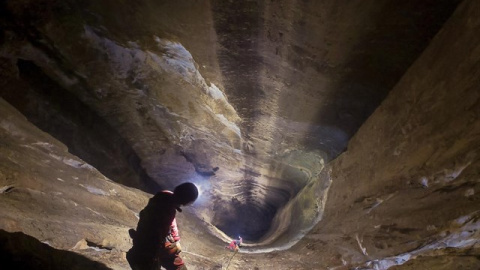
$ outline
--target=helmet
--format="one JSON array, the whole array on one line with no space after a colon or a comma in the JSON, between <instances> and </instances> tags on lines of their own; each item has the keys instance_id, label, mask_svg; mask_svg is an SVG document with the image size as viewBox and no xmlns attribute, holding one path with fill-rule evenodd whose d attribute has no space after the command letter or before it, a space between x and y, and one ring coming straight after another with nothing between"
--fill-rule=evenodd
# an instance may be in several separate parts
<instances>
[{"instance_id":1,"label":"helmet","mask_svg":"<svg viewBox=\"0 0 480 270\"><path fill-rule=\"evenodd\" d=\"M188 182L178 185L174 190L174 195L177 203L181 205L186 205L194 202L198 197L199 192L195 184Z\"/></svg>"}]
</instances>

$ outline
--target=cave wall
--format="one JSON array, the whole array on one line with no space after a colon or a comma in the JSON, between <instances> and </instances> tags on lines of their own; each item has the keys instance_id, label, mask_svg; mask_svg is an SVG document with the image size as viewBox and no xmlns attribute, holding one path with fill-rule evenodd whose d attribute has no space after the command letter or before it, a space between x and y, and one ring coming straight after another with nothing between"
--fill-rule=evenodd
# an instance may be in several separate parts
<instances>
[{"instance_id":1,"label":"cave wall","mask_svg":"<svg viewBox=\"0 0 480 270\"><path fill-rule=\"evenodd\" d=\"M136 225L138 213L148 201L148 194L116 183L108 179L86 162L69 153L65 145L33 125L23 115L4 100L0 99L0 190L0 224L3 253L13 255L6 262L13 260L14 265L2 265L2 269L22 265L18 260L29 258L32 261L24 260L23 265L37 269L48 266L57 267L77 261L83 265L97 265L99 269L106 269L90 261L102 261L110 267L125 264L125 252L132 246L127 231ZM41 258L41 254L55 258L50 262L45 258ZM10 235L5 232L22 232L23 234ZM40 252L42 243L51 247L46 247ZM72 252L87 256L87 259ZM32 242L32 237L39 240Z\"/></svg>"},{"instance_id":2,"label":"cave wall","mask_svg":"<svg viewBox=\"0 0 480 270\"><path fill-rule=\"evenodd\" d=\"M348 141L425 47L457 5L459 0L392 1L388 3L376 0L338 1L166 1L143 0L127 2L80 0L1 1L1 94L37 125L68 145L71 152L86 160L113 180L151 192L188 180L203 184L208 197L198 209L199 214L232 235L239 233L256 240L268 231L277 212L318 176L325 163L343 151Z\"/></svg>"},{"instance_id":3,"label":"cave wall","mask_svg":"<svg viewBox=\"0 0 480 270\"><path fill-rule=\"evenodd\" d=\"M346 261L371 261L363 265L383 269L411 261L398 269L451 269L463 266L467 269L476 269L480 263L478 259L480 243L479 203L480 195L480 64L480 3L476 1L464 1L426 49L349 143L347 151L327 166L328 175L332 180L322 220L304 240L322 250L321 242L311 239L323 239L325 245L334 248ZM441 260L443 265L435 263L436 259ZM423 256L420 261L411 260Z\"/></svg>"},{"instance_id":4,"label":"cave wall","mask_svg":"<svg viewBox=\"0 0 480 270\"><path fill-rule=\"evenodd\" d=\"M19 110L34 124L46 132L52 135L69 147L69 152L86 160L93 166L101 171L108 177L119 183L147 191L155 190L159 188L145 172L141 165L141 161L136 153L119 133L107 122L94 111L82 102L75 96L52 79L38 66L32 61L19 59L15 62L6 58L2 58L2 97Z\"/></svg>"},{"instance_id":5,"label":"cave wall","mask_svg":"<svg viewBox=\"0 0 480 270\"><path fill-rule=\"evenodd\" d=\"M231 168L241 163L241 133L235 123L240 120L222 90L205 80L199 71L200 67L174 34L180 30L185 35L192 32L190 45L198 50L197 60L209 66L214 49L200 42L197 37L205 38L205 42L212 42L211 24L194 24L188 21L197 19L204 22L209 6L149 1L119 5L115 3L91 1L63 1L9 1L1 3L2 45L0 50L2 86L0 93L10 103L14 105L34 123L68 145L70 151L86 160L113 180L153 193L163 188L171 188L180 182L197 180L211 186L207 180L214 172L214 167ZM221 177L212 182L217 190L230 178ZM205 200L206 217L211 217L212 200Z\"/></svg>"},{"instance_id":6,"label":"cave wall","mask_svg":"<svg viewBox=\"0 0 480 270\"><path fill-rule=\"evenodd\" d=\"M111 269L104 264L94 261L73 252L54 248L45 243L40 242L38 239L20 232L10 233L0 229L0 258L3 264L2 269L20 269L39 270L43 269L60 270L66 269L79 270L85 269L106 270Z\"/></svg>"},{"instance_id":7,"label":"cave wall","mask_svg":"<svg viewBox=\"0 0 480 270\"><path fill-rule=\"evenodd\" d=\"M326 217L304 241L329 238L349 251L332 254L354 262L405 252L432 236L446 231L448 221L473 212L477 194L475 179L477 171L478 91L475 87L477 71L477 21L472 14L479 7L468 0L431 44L348 146L347 152L320 174L326 161L343 151L349 138L376 107L426 46L459 1L400 1L387 3L380 1L277 1L267 4L260 1L225 2L143 1L119 4L113 1L6 1L1 3L1 94L33 122L52 133L62 126L59 135L74 135L68 149L78 155L89 151L104 168L104 174L119 182L135 186L151 180L168 187L186 179L197 180L207 188L206 198L196 209L197 214L233 234L241 232L257 238L267 231L273 218L274 230L266 236L282 236L281 241L292 244L320 218L326 203ZM446 210L440 218L429 208ZM328 201L324 196L333 180ZM313 241L309 251L321 243Z\"/></svg>"},{"instance_id":8,"label":"cave wall","mask_svg":"<svg viewBox=\"0 0 480 270\"><path fill-rule=\"evenodd\" d=\"M136 227L141 209L145 207L151 195L137 189L128 187L110 180L88 163L68 152L68 148L55 138L39 129L17 110L4 100L0 98L0 206L0 245L2 264L1 269L105 269L126 270L130 269L125 257L132 244L127 230ZM223 263L217 248L224 244L215 234L213 226L197 218L191 209L185 209L177 218L182 237L182 244L185 259L200 268L215 269Z\"/></svg>"}]
</instances>

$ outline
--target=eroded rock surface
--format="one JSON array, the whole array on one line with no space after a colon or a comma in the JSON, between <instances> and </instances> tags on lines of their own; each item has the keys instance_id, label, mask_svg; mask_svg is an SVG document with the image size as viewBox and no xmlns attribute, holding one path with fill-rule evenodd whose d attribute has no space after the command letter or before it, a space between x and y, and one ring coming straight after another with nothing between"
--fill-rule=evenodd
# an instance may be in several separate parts
<instances>
[{"instance_id":1,"label":"eroded rock surface","mask_svg":"<svg viewBox=\"0 0 480 270\"><path fill-rule=\"evenodd\" d=\"M1 189L0 198L2 207L0 223L1 229L13 232L19 231L36 238L40 241L57 249L71 250L88 255L90 247L109 251L108 266L124 260L124 252L130 248L130 240L126 231L136 225L138 212L142 209L148 198L146 193L119 185L106 178L90 165L70 154L65 146L31 124L19 113L2 99L0 129L2 141L1 148L1 166L0 183ZM82 241L88 244L81 247L77 244Z\"/></svg>"},{"instance_id":2,"label":"eroded rock surface","mask_svg":"<svg viewBox=\"0 0 480 270\"><path fill-rule=\"evenodd\" d=\"M479 4L475 1L279 1L134 1L120 4L113 1L20 1L0 2L1 25L0 68L1 117L0 122L0 199L2 203L0 228L8 232L21 231L57 249L69 250L105 264L114 269L128 269L124 256L131 244L126 231L137 223L136 213L142 209L151 193L190 180L200 185L203 194L194 206L179 217L184 238L184 255L192 269L297 269L421 269L478 268L479 227L478 200L479 142ZM223 249L226 240L239 234L249 241L235 257Z\"/></svg>"},{"instance_id":3,"label":"eroded rock surface","mask_svg":"<svg viewBox=\"0 0 480 270\"><path fill-rule=\"evenodd\" d=\"M124 253L131 248L132 243L128 234L128 229L136 227L140 210L146 205L150 195L142 191L115 183L98 172L95 168L69 153L64 145L29 122L17 111L1 98L0 115L0 150L2 154L0 158L0 200L2 207L0 214L0 221L2 248L7 257L19 267L31 267L28 269L44 269L48 267L61 270L66 265L78 263L77 269L106 269L105 265L113 269L129 269ZM200 220L190 211L186 210L178 216L183 238L182 242L186 257L196 265L216 265L222 258L215 257L213 245L222 246L222 242L212 234L208 224ZM35 257L37 261L29 262L24 260L30 257ZM101 261L104 265L96 264L91 261ZM46 258L63 257L51 261ZM42 249L42 243L51 247ZM15 234L9 235L8 232L23 232ZM72 253L79 253L85 257L79 256ZM202 262L207 255L209 260Z\"/></svg>"},{"instance_id":4,"label":"eroded rock surface","mask_svg":"<svg viewBox=\"0 0 480 270\"><path fill-rule=\"evenodd\" d=\"M324 243L338 258L338 262L366 261L362 266L371 269L448 269L458 267L465 269L476 269L480 264L478 259L480 243L479 198L480 136L480 108L479 29L480 21L477 16L480 3L474 1L464 2L421 56L390 93L386 99L365 123L349 143L348 150L327 167L332 182L326 203L323 219L305 239L306 246L313 246L315 250L321 250ZM465 260L460 259L459 254L464 254Z\"/></svg>"}]
</instances>

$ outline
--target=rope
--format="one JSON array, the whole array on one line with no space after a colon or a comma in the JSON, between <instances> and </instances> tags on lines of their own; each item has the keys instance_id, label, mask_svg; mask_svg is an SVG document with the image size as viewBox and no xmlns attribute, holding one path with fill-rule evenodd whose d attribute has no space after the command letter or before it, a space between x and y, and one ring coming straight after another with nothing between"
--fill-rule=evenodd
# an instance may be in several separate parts
<instances>
[{"instance_id":1,"label":"rope","mask_svg":"<svg viewBox=\"0 0 480 270\"><path fill-rule=\"evenodd\" d=\"M234 254L233 254L228 262L227 266L226 266L225 270L228 270L228 268L234 256L237 254L238 250L237 248L234 252Z\"/></svg>"}]
</instances>

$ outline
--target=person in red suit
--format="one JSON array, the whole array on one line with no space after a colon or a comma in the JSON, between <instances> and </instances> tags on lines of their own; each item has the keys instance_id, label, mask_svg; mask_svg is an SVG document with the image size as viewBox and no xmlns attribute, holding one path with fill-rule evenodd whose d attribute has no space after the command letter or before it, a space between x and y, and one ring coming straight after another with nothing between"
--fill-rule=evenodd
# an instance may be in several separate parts
<instances>
[{"instance_id":1,"label":"person in red suit","mask_svg":"<svg viewBox=\"0 0 480 270\"><path fill-rule=\"evenodd\" d=\"M175 217L177 211L182 212L180 207L192 204L198 197L198 189L193 183L187 182L176 186L174 191L161 191L154 195L149 201L147 205L140 213L140 218L136 230L130 229L129 233L133 241L133 246L127 253L127 259L130 265L133 270L156 270L161 268L162 266L168 270L187 270L184 262L180 256L181 249L180 242L180 237Z\"/></svg>"},{"instance_id":2,"label":"person in red suit","mask_svg":"<svg viewBox=\"0 0 480 270\"><path fill-rule=\"evenodd\" d=\"M242 237L239 236L238 240L232 240L228 246L226 248L230 250L231 251L238 251L241 246L243 242L243 241Z\"/></svg>"}]
</instances>

